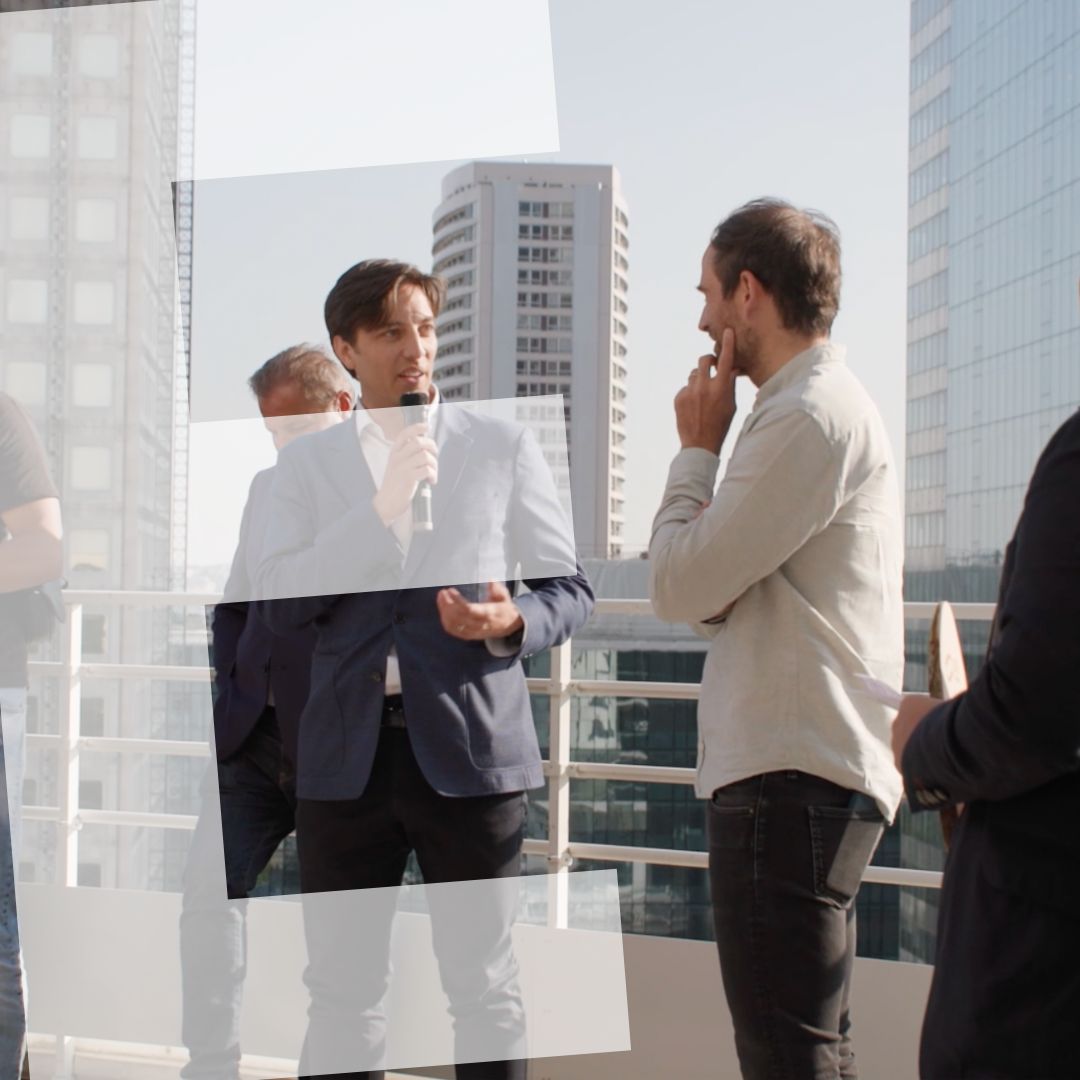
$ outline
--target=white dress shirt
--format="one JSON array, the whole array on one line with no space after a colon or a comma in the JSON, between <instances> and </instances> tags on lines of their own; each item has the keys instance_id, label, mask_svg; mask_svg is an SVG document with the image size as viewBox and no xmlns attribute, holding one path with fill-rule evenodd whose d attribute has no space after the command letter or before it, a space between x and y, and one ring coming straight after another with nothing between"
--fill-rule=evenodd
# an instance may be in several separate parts
<instances>
[{"instance_id":1,"label":"white dress shirt","mask_svg":"<svg viewBox=\"0 0 1080 1080\"><path fill-rule=\"evenodd\" d=\"M393 443L367 409L360 403L354 412L358 440L376 489L382 487ZM390 526L407 557L413 531L413 512L411 503L405 512L392 522ZM401 693L401 681L400 670L395 648L391 647L386 666L384 686L386 695ZM428 412L429 433L435 438L438 405L440 398L436 387Z\"/></svg>"},{"instance_id":2,"label":"white dress shirt","mask_svg":"<svg viewBox=\"0 0 1080 1080\"><path fill-rule=\"evenodd\" d=\"M903 791L890 746L891 711L860 688L856 675L870 675L899 689L903 677L902 528L896 472L884 427L874 402L844 364L842 347L827 342L798 354L760 388L719 487L713 492L720 458L704 449L683 449L674 459L650 543L650 589L657 614L669 621L687 621L710 641L699 700L698 795L706 799L717 788L763 772L798 769L872 796L891 821ZM726 619L708 626L707 622L734 602ZM712 504L695 519L703 502Z\"/></svg>"}]
</instances>

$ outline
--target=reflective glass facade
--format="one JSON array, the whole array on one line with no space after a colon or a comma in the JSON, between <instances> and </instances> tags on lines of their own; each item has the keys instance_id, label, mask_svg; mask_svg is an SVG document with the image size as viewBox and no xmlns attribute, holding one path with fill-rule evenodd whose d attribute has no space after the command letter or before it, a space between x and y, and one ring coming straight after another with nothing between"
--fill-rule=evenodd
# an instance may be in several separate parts
<instances>
[{"instance_id":1,"label":"reflective glass facade","mask_svg":"<svg viewBox=\"0 0 1080 1080\"><path fill-rule=\"evenodd\" d=\"M994 602L1003 554L1015 526L1034 463L1052 433L1080 403L1080 315L1076 288L1080 275L1080 5L1071 0L913 0L911 27L906 468L906 599ZM928 890L902 890L900 959L932 960L937 894ZM929 866L940 859L940 829L932 814L902 820L902 866ZM926 626L908 626L906 686L926 687ZM987 623L960 624L969 674L975 674L987 646Z\"/></svg>"},{"instance_id":2,"label":"reflective glass facade","mask_svg":"<svg viewBox=\"0 0 1080 1080\"><path fill-rule=\"evenodd\" d=\"M910 98L907 479L907 559L910 599L994 600L1000 558L1015 525L1032 466L1050 435L1080 402L1080 320L1076 309L1080 263L1080 6L1070 0L917 0L913 3Z\"/></svg>"}]
</instances>

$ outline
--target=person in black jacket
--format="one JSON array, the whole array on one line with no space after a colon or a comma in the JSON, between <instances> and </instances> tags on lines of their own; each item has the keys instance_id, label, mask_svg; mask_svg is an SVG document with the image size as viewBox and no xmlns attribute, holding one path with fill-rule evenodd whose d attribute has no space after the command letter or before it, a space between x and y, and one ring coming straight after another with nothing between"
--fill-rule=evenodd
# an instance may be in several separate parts
<instances>
[{"instance_id":1,"label":"person in black jacket","mask_svg":"<svg viewBox=\"0 0 1080 1080\"><path fill-rule=\"evenodd\" d=\"M936 963L921 1040L920 1075L926 1080L954 1080L959 1077L1062 1080L1078 1075L1076 1024L1080 1011L1080 483L1080 416L1077 412L1053 436L1035 468L1015 535L1007 550L988 658L968 691L943 704L919 695L905 696L894 726L893 747L913 810L964 804L946 864L939 919Z\"/></svg>"},{"instance_id":2,"label":"person in black jacket","mask_svg":"<svg viewBox=\"0 0 1080 1080\"><path fill-rule=\"evenodd\" d=\"M295 828L295 768L299 717L307 701L315 633L309 628L286 634L274 633L262 619L251 579L263 537L275 466L258 473L252 481L240 528L239 541L221 603L214 607L212 630L215 693L214 726L221 827L205 805L198 821L185 874L181 938L184 990L183 1039L192 1055L181 1076L219 1080L238 1075L240 1052L238 1026L244 969L245 929L244 905L227 905L214 866L222 847L228 900L246 899L280 844ZM278 452L298 437L335 425L353 410L353 385L342 365L317 348L303 344L286 350L266 362L248 381Z\"/></svg>"}]
</instances>

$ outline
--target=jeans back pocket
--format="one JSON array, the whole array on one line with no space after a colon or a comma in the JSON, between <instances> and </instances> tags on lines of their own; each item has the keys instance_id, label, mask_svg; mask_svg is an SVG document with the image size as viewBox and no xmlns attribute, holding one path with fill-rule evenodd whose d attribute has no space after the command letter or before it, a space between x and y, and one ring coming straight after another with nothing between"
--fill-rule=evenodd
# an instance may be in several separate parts
<instances>
[{"instance_id":1,"label":"jeans back pocket","mask_svg":"<svg viewBox=\"0 0 1080 1080\"><path fill-rule=\"evenodd\" d=\"M876 807L870 807L856 803L847 807L807 806L812 846L815 893L842 907L849 906L858 890L863 875L884 831L884 818Z\"/></svg>"}]
</instances>

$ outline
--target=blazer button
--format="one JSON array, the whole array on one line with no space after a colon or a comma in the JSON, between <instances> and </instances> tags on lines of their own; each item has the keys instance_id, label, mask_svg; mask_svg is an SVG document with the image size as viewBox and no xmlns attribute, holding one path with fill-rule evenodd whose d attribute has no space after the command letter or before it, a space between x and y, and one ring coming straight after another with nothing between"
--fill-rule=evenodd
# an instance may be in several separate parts
<instances>
[{"instance_id":1,"label":"blazer button","mask_svg":"<svg viewBox=\"0 0 1080 1080\"><path fill-rule=\"evenodd\" d=\"M394 624L400 625L406 622L406 616L402 613L395 613L393 620Z\"/></svg>"},{"instance_id":2,"label":"blazer button","mask_svg":"<svg viewBox=\"0 0 1080 1080\"><path fill-rule=\"evenodd\" d=\"M377 683L382 682L383 678L383 674L378 671L373 671L370 675L371 681Z\"/></svg>"}]
</instances>

